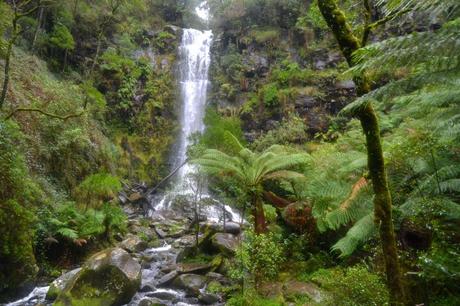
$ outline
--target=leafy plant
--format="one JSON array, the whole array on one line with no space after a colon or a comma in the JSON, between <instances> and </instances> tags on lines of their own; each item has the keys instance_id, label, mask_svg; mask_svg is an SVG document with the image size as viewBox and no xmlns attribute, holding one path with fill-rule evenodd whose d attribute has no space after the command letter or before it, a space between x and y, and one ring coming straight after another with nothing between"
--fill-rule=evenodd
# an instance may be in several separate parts
<instances>
[{"instance_id":1,"label":"leafy plant","mask_svg":"<svg viewBox=\"0 0 460 306\"><path fill-rule=\"evenodd\" d=\"M347 268L321 269L311 275L311 280L317 283L328 292L332 296L324 305L336 305L338 304L346 306L367 305L373 305L377 306L384 305L389 305L389 298L388 291L381 277L368 271L367 267L360 265Z\"/></svg>"},{"instance_id":2,"label":"leafy plant","mask_svg":"<svg viewBox=\"0 0 460 306\"><path fill-rule=\"evenodd\" d=\"M98 207L104 202L108 200L112 199L116 196L117 192L121 190L121 184L120 179L116 177L106 173L97 173L87 177L82 183L78 186L77 191L80 203L84 204L86 208L93 206Z\"/></svg>"},{"instance_id":3,"label":"leafy plant","mask_svg":"<svg viewBox=\"0 0 460 306\"><path fill-rule=\"evenodd\" d=\"M248 149L243 147L236 137L227 132L227 139L234 143L234 148L239 148L238 153L232 156L215 149L207 149L203 155L193 161L210 174L223 177L227 176L231 176L235 178L240 188L244 190L245 194L251 203L255 225L255 232L262 233L266 231L266 226L262 200L263 182L271 180L290 180L304 177L300 173L290 169L304 165L309 162L309 155L304 153L291 153L283 147L278 145L272 146L261 153L255 153Z\"/></svg>"},{"instance_id":4,"label":"leafy plant","mask_svg":"<svg viewBox=\"0 0 460 306\"><path fill-rule=\"evenodd\" d=\"M282 245L280 242L281 237L271 232L259 235L251 231L245 231L245 238L236 253L235 257L236 261L231 273L232 277L239 280L243 280L247 277L247 273L253 277L256 283L256 286L260 285L262 281L273 279L278 275L279 269L284 259Z\"/></svg>"}]
</instances>

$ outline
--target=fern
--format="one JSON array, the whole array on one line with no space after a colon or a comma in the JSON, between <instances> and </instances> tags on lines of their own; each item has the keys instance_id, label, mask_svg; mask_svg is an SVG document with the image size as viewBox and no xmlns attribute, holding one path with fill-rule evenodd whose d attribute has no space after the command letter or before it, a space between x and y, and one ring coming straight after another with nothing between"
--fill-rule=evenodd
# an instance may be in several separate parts
<instances>
[{"instance_id":1,"label":"fern","mask_svg":"<svg viewBox=\"0 0 460 306\"><path fill-rule=\"evenodd\" d=\"M340 257L345 257L351 255L360 244L368 240L376 235L377 231L374 221L373 213L370 213L365 216L356 222L348 231L345 237L341 238L337 243L333 245L332 250L340 252Z\"/></svg>"},{"instance_id":2,"label":"fern","mask_svg":"<svg viewBox=\"0 0 460 306\"><path fill-rule=\"evenodd\" d=\"M70 228L64 227L60 228L57 231L58 234L65 238L73 240L79 238L79 236L76 230Z\"/></svg>"}]
</instances>

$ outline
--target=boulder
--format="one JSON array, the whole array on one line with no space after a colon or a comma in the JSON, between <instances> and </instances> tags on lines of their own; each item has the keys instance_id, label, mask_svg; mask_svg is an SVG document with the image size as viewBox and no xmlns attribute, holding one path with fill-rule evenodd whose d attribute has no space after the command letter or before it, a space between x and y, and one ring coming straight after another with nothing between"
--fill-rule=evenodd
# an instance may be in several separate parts
<instances>
[{"instance_id":1,"label":"boulder","mask_svg":"<svg viewBox=\"0 0 460 306\"><path fill-rule=\"evenodd\" d=\"M178 272L175 270L163 276L158 282L158 286L165 286L169 284L178 276Z\"/></svg>"},{"instance_id":2,"label":"boulder","mask_svg":"<svg viewBox=\"0 0 460 306\"><path fill-rule=\"evenodd\" d=\"M283 291L284 295L298 296L299 295L306 295L312 300L317 303L320 303L325 300L326 294L319 289L315 284L291 280L283 285Z\"/></svg>"},{"instance_id":3,"label":"boulder","mask_svg":"<svg viewBox=\"0 0 460 306\"><path fill-rule=\"evenodd\" d=\"M203 274L207 272L212 268L212 264L208 263L209 264L199 263L181 263L177 265L177 270L179 274L185 274L192 273Z\"/></svg>"},{"instance_id":4,"label":"boulder","mask_svg":"<svg viewBox=\"0 0 460 306\"><path fill-rule=\"evenodd\" d=\"M235 253L238 246L238 241L237 237L231 234L227 233L216 233L212 238L212 243L213 247L223 254L229 256L233 256Z\"/></svg>"},{"instance_id":5,"label":"boulder","mask_svg":"<svg viewBox=\"0 0 460 306\"><path fill-rule=\"evenodd\" d=\"M140 192L137 192L130 194L128 198L129 201L133 203L134 203L142 199L143 197L141 193Z\"/></svg>"},{"instance_id":6,"label":"boulder","mask_svg":"<svg viewBox=\"0 0 460 306\"><path fill-rule=\"evenodd\" d=\"M210 305L216 304L219 300L220 299L218 295L209 293L204 293L199 296L199 301L203 303L203 304Z\"/></svg>"},{"instance_id":7,"label":"boulder","mask_svg":"<svg viewBox=\"0 0 460 306\"><path fill-rule=\"evenodd\" d=\"M120 248L111 248L100 252L89 258L82 268L67 284L64 289L58 297L54 305L58 306L83 305L122 305L128 303L139 289L141 282L141 266L133 259L129 253Z\"/></svg>"},{"instance_id":8,"label":"boulder","mask_svg":"<svg viewBox=\"0 0 460 306\"><path fill-rule=\"evenodd\" d=\"M156 298L152 298L146 297L148 298L144 298L139 302L138 306L166 306L169 305Z\"/></svg>"},{"instance_id":9,"label":"boulder","mask_svg":"<svg viewBox=\"0 0 460 306\"><path fill-rule=\"evenodd\" d=\"M163 289L164 290L159 289L161 290L156 290L155 292L149 293L148 294L149 297L153 297L156 298L163 300L173 300L177 298L177 294L172 291Z\"/></svg>"},{"instance_id":10,"label":"boulder","mask_svg":"<svg viewBox=\"0 0 460 306\"><path fill-rule=\"evenodd\" d=\"M56 299L58 296L62 291L70 280L82 269L80 268L76 268L78 269L75 269L65 273L51 283L48 290L46 297L47 299L52 300Z\"/></svg>"},{"instance_id":11,"label":"boulder","mask_svg":"<svg viewBox=\"0 0 460 306\"><path fill-rule=\"evenodd\" d=\"M205 286L206 282L206 278L204 276L195 274L183 274L179 276L173 281L173 285L178 288L183 289L184 289L189 296L193 296L198 297L200 293L200 289L201 289Z\"/></svg>"},{"instance_id":12,"label":"boulder","mask_svg":"<svg viewBox=\"0 0 460 306\"><path fill-rule=\"evenodd\" d=\"M140 252L146 249L148 246L147 242L141 239L138 236L130 235L118 245L120 246L118 247L122 248L131 253Z\"/></svg>"}]
</instances>

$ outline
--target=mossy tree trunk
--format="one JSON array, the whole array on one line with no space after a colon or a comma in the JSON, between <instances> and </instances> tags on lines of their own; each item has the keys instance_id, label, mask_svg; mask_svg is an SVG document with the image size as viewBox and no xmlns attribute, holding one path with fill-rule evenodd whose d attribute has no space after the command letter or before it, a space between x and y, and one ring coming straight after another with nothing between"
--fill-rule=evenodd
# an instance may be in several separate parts
<instances>
[{"instance_id":1,"label":"mossy tree trunk","mask_svg":"<svg viewBox=\"0 0 460 306\"><path fill-rule=\"evenodd\" d=\"M380 136L380 131L377 116L370 102L355 115L359 118L366 140L368 164L370 176L375 194L374 203L375 218L378 225L386 270L387 284L390 291L390 301L391 305L402 305L406 304L403 282L401 271L398 258L396 241L392 219L392 201L388 185ZM329 27L332 31L338 43L340 48L350 67L354 65L352 54L361 47L361 42L365 42L367 38L360 41L353 33L344 13L340 9L335 0L319 0L318 4L321 12ZM362 95L370 91L370 84L365 74L355 78L359 95ZM362 3L366 6L367 0Z\"/></svg>"}]
</instances>

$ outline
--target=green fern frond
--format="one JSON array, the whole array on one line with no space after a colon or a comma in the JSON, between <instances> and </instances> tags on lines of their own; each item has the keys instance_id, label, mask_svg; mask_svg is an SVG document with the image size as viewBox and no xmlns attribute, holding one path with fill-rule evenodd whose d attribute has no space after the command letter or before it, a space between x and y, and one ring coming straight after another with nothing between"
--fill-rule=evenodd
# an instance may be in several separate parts
<instances>
[{"instance_id":1,"label":"green fern frond","mask_svg":"<svg viewBox=\"0 0 460 306\"><path fill-rule=\"evenodd\" d=\"M366 46L356 51L353 55L355 65L349 71L358 75L365 71L375 70L384 71L382 70L391 71L400 67L418 68L414 70L415 74L440 71L444 71L452 69L458 69L460 64L460 57L459 53L460 45L460 38L458 34L460 30L460 17L443 25L440 30L433 32L415 32L411 34L399 37L391 38L381 42Z\"/></svg>"},{"instance_id":2,"label":"green fern frond","mask_svg":"<svg viewBox=\"0 0 460 306\"><path fill-rule=\"evenodd\" d=\"M76 239L80 238L79 237L78 233L74 229L63 227L64 228L59 228L57 231L58 234L65 238L73 240Z\"/></svg>"},{"instance_id":3,"label":"green fern frond","mask_svg":"<svg viewBox=\"0 0 460 306\"><path fill-rule=\"evenodd\" d=\"M345 236L332 246L332 250L340 252L340 257L345 257L351 255L356 249L359 245L367 241L376 235L377 229L374 221L374 217L373 213L370 213L365 216L359 220L350 228Z\"/></svg>"}]
</instances>

